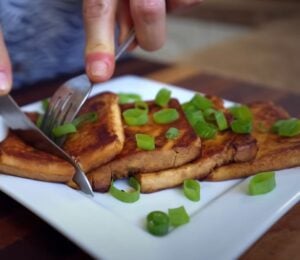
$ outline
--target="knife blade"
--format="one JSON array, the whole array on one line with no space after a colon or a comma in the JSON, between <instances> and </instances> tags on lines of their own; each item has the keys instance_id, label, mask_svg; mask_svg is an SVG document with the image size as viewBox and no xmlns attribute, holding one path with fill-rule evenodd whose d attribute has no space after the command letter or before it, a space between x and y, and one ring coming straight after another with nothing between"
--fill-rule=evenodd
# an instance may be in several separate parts
<instances>
[{"instance_id":1,"label":"knife blade","mask_svg":"<svg viewBox=\"0 0 300 260\"><path fill-rule=\"evenodd\" d=\"M24 140L36 148L50 153L59 157L67 161L74 166L75 170L76 170L73 179L79 186L81 190L85 193L93 196L94 195L90 184L85 174L78 165L73 158L57 145L42 132L23 112L14 100L9 94L4 96L0 96L0 114L3 118L7 126L15 132Z\"/></svg>"}]
</instances>

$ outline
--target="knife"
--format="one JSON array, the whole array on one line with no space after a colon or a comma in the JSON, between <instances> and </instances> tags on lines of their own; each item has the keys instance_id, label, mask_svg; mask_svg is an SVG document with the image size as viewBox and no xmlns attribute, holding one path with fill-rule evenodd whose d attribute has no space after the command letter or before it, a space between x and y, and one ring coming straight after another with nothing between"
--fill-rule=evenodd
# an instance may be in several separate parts
<instances>
[{"instance_id":1,"label":"knife","mask_svg":"<svg viewBox=\"0 0 300 260\"><path fill-rule=\"evenodd\" d=\"M67 161L74 166L75 170L76 170L73 179L79 186L81 190L85 193L93 196L94 195L90 184L85 174L77 163L73 159L73 158L57 145L42 132L22 111L13 98L9 94L4 96L0 96L0 114L5 121L6 125L20 136L24 140L36 148L50 153L59 157Z\"/></svg>"}]
</instances>

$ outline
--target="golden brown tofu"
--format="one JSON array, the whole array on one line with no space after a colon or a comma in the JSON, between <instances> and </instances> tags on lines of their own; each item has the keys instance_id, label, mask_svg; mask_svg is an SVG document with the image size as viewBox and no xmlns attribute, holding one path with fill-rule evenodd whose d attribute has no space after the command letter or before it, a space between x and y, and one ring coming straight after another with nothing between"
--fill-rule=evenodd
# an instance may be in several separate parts
<instances>
[{"instance_id":1,"label":"golden brown tofu","mask_svg":"<svg viewBox=\"0 0 300 260\"><path fill-rule=\"evenodd\" d=\"M128 126L123 120L125 136L125 144L123 150L110 162L88 173L88 177L94 185L92 186L96 190L105 190L102 181L105 176L110 176L114 179L123 178L143 172L157 171L177 167L186 163L194 159L199 155L201 148L201 143L200 139L196 134L186 119L179 103L176 99L171 99L168 106L170 108L175 108L179 113L179 119L169 124L158 124L154 122L152 117L154 113L161 109L161 108L152 101L147 102L149 107L149 121L146 125L140 126ZM137 147L135 137L137 133L147 134L155 137L155 149L150 151L141 150ZM177 138L172 140L165 137L165 133L170 127L174 127L178 129L180 134ZM120 106L122 111L132 107L132 103ZM109 179L108 177L104 179Z\"/></svg>"},{"instance_id":2,"label":"golden brown tofu","mask_svg":"<svg viewBox=\"0 0 300 260\"><path fill-rule=\"evenodd\" d=\"M288 119L290 116L286 111L270 102L256 102L249 105L254 117L254 130L252 134L257 140L259 149L255 160L249 162L237 163L232 163L215 169L207 178L207 180L218 181L246 177L264 171L278 170L298 166L300 165L300 135L292 137L281 137L275 134L270 131L271 126L278 120L283 119Z\"/></svg>"},{"instance_id":3,"label":"golden brown tofu","mask_svg":"<svg viewBox=\"0 0 300 260\"><path fill-rule=\"evenodd\" d=\"M141 173L136 176L141 185L141 192L148 193L177 186L183 183L187 179L203 179L215 168L233 161L247 161L252 160L255 158L257 151L257 144L255 138L248 134L235 134L230 130L220 132L212 139L202 140L202 148L201 153L196 159L191 162L179 167L155 172ZM224 108L223 100L214 96L208 98L214 103L214 108L223 111L226 115L229 122L232 118L229 111Z\"/></svg>"},{"instance_id":4,"label":"golden brown tofu","mask_svg":"<svg viewBox=\"0 0 300 260\"><path fill-rule=\"evenodd\" d=\"M109 92L105 92L91 98L85 103L80 112L82 114L89 112L96 112L98 116L98 120L96 122L86 123L79 127L77 132L68 136L62 148L68 153L73 156L80 165L83 171L87 172L113 159L122 150L124 143L124 135L117 95Z\"/></svg>"},{"instance_id":5,"label":"golden brown tofu","mask_svg":"<svg viewBox=\"0 0 300 260\"><path fill-rule=\"evenodd\" d=\"M4 173L18 176L28 178L45 181L58 182L69 182L73 177L75 170L73 166L64 160L52 155L42 151L36 149L30 146L23 141L16 135L12 132L9 132L8 136L4 141L0 143L0 171Z\"/></svg>"}]
</instances>

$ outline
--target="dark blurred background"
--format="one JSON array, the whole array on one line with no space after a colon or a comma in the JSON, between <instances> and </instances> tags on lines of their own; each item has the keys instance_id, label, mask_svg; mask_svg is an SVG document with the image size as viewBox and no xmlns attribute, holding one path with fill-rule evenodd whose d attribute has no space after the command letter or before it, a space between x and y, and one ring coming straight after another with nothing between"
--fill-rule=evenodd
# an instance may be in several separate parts
<instances>
[{"instance_id":1,"label":"dark blurred background","mask_svg":"<svg viewBox=\"0 0 300 260\"><path fill-rule=\"evenodd\" d=\"M137 55L150 59L168 62L174 62L198 67L202 70L235 78L263 84L272 88L282 88L300 93L300 0L206 0L199 6L168 16L168 39L164 48L158 52L146 53L140 50L136 51Z\"/></svg>"}]
</instances>

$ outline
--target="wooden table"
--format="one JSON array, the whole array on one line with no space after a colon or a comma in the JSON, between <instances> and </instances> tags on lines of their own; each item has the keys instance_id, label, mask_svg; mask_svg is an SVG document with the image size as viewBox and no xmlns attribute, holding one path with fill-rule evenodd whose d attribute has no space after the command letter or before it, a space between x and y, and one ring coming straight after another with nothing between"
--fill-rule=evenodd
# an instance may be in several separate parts
<instances>
[{"instance_id":1,"label":"wooden table","mask_svg":"<svg viewBox=\"0 0 300 260\"><path fill-rule=\"evenodd\" d=\"M277 90L254 84L234 80L214 75L210 75L190 67L173 66L140 60L132 58L125 62L121 62L118 66L114 77L127 74L133 74L151 78L160 81L175 84L190 89L213 95L217 95L230 100L238 102L250 102L255 100L264 99L272 100L278 104L284 106L292 115L300 118L300 111L299 107L300 99L300 95L287 92L283 90ZM80 259L90 259L88 255L38 217L0 191L0 259L17 259L22 257L26 259L50 259L57 258ZM279 221L239 258L243 259L299 259L300 253L300 202L283 217ZM12 92L12 94L19 104L22 105L45 98L51 95L57 86L67 78L67 76L63 76L58 80L43 82L29 88L25 91L21 90Z\"/></svg>"}]
</instances>

